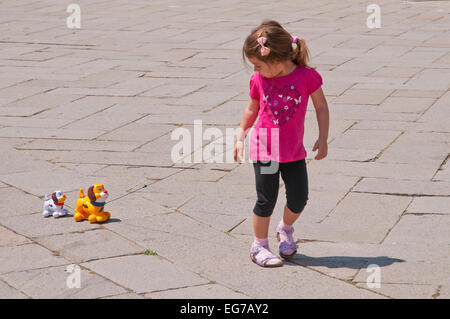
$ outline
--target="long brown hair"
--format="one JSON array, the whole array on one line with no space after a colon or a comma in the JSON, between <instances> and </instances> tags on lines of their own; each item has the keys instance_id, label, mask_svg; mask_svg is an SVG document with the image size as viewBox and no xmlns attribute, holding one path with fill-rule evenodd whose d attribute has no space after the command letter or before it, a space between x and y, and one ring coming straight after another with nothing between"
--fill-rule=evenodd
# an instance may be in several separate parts
<instances>
[{"instance_id":1,"label":"long brown hair","mask_svg":"<svg viewBox=\"0 0 450 319\"><path fill-rule=\"evenodd\" d=\"M256 58L266 63L290 60L297 65L308 67L309 56L309 52L304 39L297 38L296 43L298 47L294 49L292 45L293 41L293 36L288 33L277 21L271 20L264 20L260 25L252 30L250 35L246 39L243 46L242 55L244 61L246 64L246 58ZM264 45L270 49L270 54L263 56L261 54L261 47L257 40L260 37L265 37L267 40Z\"/></svg>"}]
</instances>

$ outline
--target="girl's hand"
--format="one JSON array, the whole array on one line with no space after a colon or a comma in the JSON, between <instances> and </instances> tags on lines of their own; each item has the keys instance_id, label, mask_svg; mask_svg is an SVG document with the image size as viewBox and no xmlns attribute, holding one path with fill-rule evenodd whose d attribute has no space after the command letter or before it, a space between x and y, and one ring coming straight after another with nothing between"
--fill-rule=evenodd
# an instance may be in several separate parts
<instances>
[{"instance_id":1,"label":"girl's hand","mask_svg":"<svg viewBox=\"0 0 450 319\"><path fill-rule=\"evenodd\" d=\"M317 150L318 150L318 152L315 157L316 160L320 160L326 157L327 156L328 148L327 141L325 140L317 140L312 150L313 152Z\"/></svg>"},{"instance_id":2,"label":"girl's hand","mask_svg":"<svg viewBox=\"0 0 450 319\"><path fill-rule=\"evenodd\" d=\"M234 160L241 164L242 161L243 153L244 143L241 141L237 141L234 146Z\"/></svg>"}]
</instances>

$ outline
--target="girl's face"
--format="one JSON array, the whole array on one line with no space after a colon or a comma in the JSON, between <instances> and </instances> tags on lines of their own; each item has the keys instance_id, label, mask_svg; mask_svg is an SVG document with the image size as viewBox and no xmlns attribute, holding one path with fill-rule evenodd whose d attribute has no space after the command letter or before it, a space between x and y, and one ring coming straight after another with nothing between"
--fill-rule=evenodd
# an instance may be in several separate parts
<instances>
[{"instance_id":1,"label":"girl's face","mask_svg":"<svg viewBox=\"0 0 450 319\"><path fill-rule=\"evenodd\" d=\"M266 63L256 58L252 57L247 59L254 65L254 70L255 72L259 72L262 76L268 78L272 78L278 76L279 74L283 72L284 67L283 63Z\"/></svg>"}]
</instances>

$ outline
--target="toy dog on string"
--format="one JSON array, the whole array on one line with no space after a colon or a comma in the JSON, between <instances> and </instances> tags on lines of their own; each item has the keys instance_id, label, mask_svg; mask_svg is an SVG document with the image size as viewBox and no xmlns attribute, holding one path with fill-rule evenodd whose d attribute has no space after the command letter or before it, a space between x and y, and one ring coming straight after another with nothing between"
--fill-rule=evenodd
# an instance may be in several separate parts
<instances>
[{"instance_id":1,"label":"toy dog on string","mask_svg":"<svg viewBox=\"0 0 450 319\"><path fill-rule=\"evenodd\" d=\"M64 192L58 190L58 191L53 192L50 197L46 193L45 197L43 216L46 217L52 216L56 218L66 215L68 211L66 211L68 210L63 208L65 200L66 200L66 195L62 193Z\"/></svg>"},{"instance_id":2,"label":"toy dog on string","mask_svg":"<svg viewBox=\"0 0 450 319\"><path fill-rule=\"evenodd\" d=\"M105 202L109 194L104 188L103 184L95 184L88 188L88 194L86 197L82 188L79 191L79 195L80 197L77 201L74 218L77 222L87 219L92 223L99 222L99 223L107 221L110 217L110 213L104 211Z\"/></svg>"}]
</instances>

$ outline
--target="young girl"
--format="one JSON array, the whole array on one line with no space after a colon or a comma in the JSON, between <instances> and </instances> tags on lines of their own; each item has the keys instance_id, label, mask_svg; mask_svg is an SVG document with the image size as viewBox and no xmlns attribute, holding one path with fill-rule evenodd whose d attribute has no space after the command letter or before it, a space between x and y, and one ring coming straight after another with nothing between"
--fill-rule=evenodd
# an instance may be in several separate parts
<instances>
[{"instance_id":1,"label":"young girl","mask_svg":"<svg viewBox=\"0 0 450 319\"><path fill-rule=\"evenodd\" d=\"M328 106L321 87L322 79L318 72L307 65L309 59L308 50L303 39L292 36L278 22L265 20L261 25L254 29L246 39L243 48L243 59L247 58L254 66L254 73L250 80L250 100L243 114L237 139L234 148L234 159L240 163L242 158L245 136L259 115L259 119L250 136L250 158L253 162L257 194L257 200L253 212L253 226L255 238L250 251L251 260L262 267L274 267L282 265L282 261L270 251L268 243L268 230L271 216L277 200L279 187L279 177L280 173L285 185L287 202L284 208L284 216L276 228L280 256L287 259L293 256L298 248L293 237L293 224L303 210L308 199L308 183L305 159L307 154L303 144L304 123L308 99L311 96L316 112L319 129L319 136L312 150L318 152L314 159L320 160L327 156L327 143L329 124L329 115Z\"/></svg>"}]
</instances>

